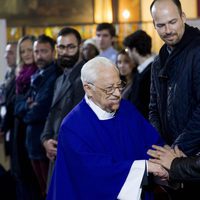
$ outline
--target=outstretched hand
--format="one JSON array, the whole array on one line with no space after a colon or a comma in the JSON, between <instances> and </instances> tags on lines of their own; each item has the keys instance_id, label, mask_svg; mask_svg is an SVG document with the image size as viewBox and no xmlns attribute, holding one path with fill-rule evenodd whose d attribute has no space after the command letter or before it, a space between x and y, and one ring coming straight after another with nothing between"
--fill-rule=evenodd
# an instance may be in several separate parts
<instances>
[{"instance_id":1,"label":"outstretched hand","mask_svg":"<svg viewBox=\"0 0 200 200\"><path fill-rule=\"evenodd\" d=\"M172 161L176 158L185 156L185 155L176 145L174 149L167 145L166 145L163 147L155 145L151 146L156 150L149 149L147 153L149 155L154 158L148 159L152 162L158 164L162 166L168 170L170 169Z\"/></svg>"}]
</instances>

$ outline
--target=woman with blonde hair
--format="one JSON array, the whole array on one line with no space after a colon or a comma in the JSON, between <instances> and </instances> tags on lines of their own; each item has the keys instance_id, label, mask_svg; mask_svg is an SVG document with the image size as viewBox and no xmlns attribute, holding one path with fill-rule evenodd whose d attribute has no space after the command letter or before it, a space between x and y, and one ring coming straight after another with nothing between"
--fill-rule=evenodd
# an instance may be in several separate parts
<instances>
[{"instance_id":1,"label":"woman with blonde hair","mask_svg":"<svg viewBox=\"0 0 200 200\"><path fill-rule=\"evenodd\" d=\"M36 38L31 35L27 35L19 39L17 47L17 57L16 80L16 96L14 112L15 116L14 132L13 141L13 167L12 171L16 180L16 185L17 199L24 200L31 200L38 199L38 195L36 178L33 171L30 160L29 160L27 151L25 146L26 132L26 126L20 113L20 108L21 104L20 103L22 99L26 98L26 94L27 94L30 87L31 77L36 71L38 69L34 61L33 48L33 44Z\"/></svg>"},{"instance_id":2,"label":"woman with blonde hair","mask_svg":"<svg viewBox=\"0 0 200 200\"><path fill-rule=\"evenodd\" d=\"M34 64L33 49L33 44L36 38L33 36L31 35L27 35L23 37L18 41L17 50L17 59L16 78L16 93L18 94L22 94L22 95L26 94L27 90L28 90L30 85L30 81L31 75L35 73L37 69L37 67L35 63Z\"/></svg>"}]
</instances>

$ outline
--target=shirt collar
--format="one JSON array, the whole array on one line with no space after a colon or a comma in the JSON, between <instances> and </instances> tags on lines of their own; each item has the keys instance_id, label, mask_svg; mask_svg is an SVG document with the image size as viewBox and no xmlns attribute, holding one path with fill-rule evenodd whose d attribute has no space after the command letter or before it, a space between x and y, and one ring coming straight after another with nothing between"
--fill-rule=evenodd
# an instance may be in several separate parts
<instances>
[{"instance_id":1,"label":"shirt collar","mask_svg":"<svg viewBox=\"0 0 200 200\"><path fill-rule=\"evenodd\" d=\"M146 62L144 62L137 67L138 73L142 73L151 62L153 62L153 61L155 57L154 55L150 57L146 60L144 61Z\"/></svg>"},{"instance_id":2,"label":"shirt collar","mask_svg":"<svg viewBox=\"0 0 200 200\"><path fill-rule=\"evenodd\" d=\"M86 102L88 105L93 111L95 113L99 120L106 120L114 118L115 112L109 113L103 110L92 101L92 100L87 97L87 95L85 95L85 98Z\"/></svg>"}]
</instances>

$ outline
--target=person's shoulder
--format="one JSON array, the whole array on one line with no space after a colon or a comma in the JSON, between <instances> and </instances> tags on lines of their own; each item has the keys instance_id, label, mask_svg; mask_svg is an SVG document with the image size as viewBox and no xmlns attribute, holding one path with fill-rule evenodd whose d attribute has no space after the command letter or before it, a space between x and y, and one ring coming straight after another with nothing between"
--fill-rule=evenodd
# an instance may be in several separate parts
<instances>
[{"instance_id":1,"label":"person's shoulder","mask_svg":"<svg viewBox=\"0 0 200 200\"><path fill-rule=\"evenodd\" d=\"M87 62L85 60L81 59L81 60L77 62L77 66L83 67L82 66Z\"/></svg>"},{"instance_id":2,"label":"person's shoulder","mask_svg":"<svg viewBox=\"0 0 200 200\"><path fill-rule=\"evenodd\" d=\"M127 120L132 123L132 121L138 122L142 122L145 121L144 117L142 115L135 106L134 104L127 100L123 99L122 100L120 105L119 116L125 118L123 119Z\"/></svg>"},{"instance_id":3,"label":"person's shoulder","mask_svg":"<svg viewBox=\"0 0 200 200\"><path fill-rule=\"evenodd\" d=\"M136 110L136 108L129 100L123 99L122 99L120 103L120 109L124 111L125 112L130 112L134 110Z\"/></svg>"},{"instance_id":4,"label":"person's shoulder","mask_svg":"<svg viewBox=\"0 0 200 200\"><path fill-rule=\"evenodd\" d=\"M83 120L84 116L84 114L86 111L86 104L85 99L82 99L70 112L66 115L63 121L64 123L71 124L71 125L75 123L76 124L80 123L78 122L82 120Z\"/></svg>"},{"instance_id":5,"label":"person's shoulder","mask_svg":"<svg viewBox=\"0 0 200 200\"><path fill-rule=\"evenodd\" d=\"M192 26L186 25L186 29L187 37L185 37L188 42L190 45L187 46L190 47L192 46L192 48L195 47L200 48L200 30L197 28Z\"/></svg>"}]
</instances>

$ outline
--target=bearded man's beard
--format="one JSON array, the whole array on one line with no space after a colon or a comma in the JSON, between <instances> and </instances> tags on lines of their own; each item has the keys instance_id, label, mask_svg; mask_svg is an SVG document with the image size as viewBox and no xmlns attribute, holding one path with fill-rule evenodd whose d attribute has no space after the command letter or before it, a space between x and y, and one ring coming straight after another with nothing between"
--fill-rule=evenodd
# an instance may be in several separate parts
<instances>
[{"instance_id":1,"label":"bearded man's beard","mask_svg":"<svg viewBox=\"0 0 200 200\"><path fill-rule=\"evenodd\" d=\"M71 56L59 56L57 62L58 60L58 64L61 68L65 69L63 68L72 68L78 60L79 58L79 50L75 55Z\"/></svg>"}]
</instances>

